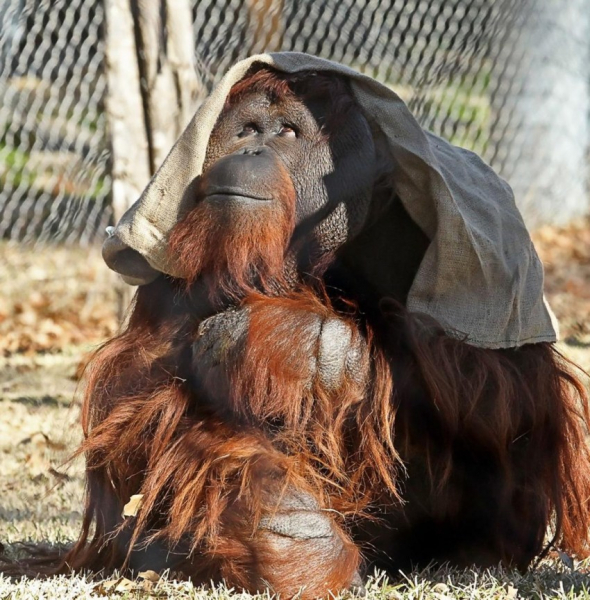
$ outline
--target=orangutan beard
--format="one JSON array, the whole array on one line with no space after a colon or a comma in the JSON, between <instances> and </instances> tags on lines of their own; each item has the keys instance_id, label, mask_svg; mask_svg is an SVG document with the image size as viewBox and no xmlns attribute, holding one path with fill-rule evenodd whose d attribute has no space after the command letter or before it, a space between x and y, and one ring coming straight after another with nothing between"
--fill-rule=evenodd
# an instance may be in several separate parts
<instances>
[{"instance_id":1,"label":"orangutan beard","mask_svg":"<svg viewBox=\"0 0 590 600\"><path fill-rule=\"evenodd\" d=\"M169 251L190 287L200 278L206 286L211 298L218 298L221 294L238 299L246 293L257 290L271 292L283 288L285 284L285 257L294 227L294 198L281 198L271 201L252 201L243 205L236 205L237 200L226 200L218 201L204 198L172 231L169 241Z\"/></svg>"}]
</instances>

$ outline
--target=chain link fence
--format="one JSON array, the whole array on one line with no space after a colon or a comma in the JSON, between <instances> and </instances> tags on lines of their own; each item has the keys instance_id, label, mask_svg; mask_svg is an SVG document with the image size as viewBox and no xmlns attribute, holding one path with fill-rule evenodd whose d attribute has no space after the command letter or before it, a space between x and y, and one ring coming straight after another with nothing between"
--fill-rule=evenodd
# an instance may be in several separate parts
<instances>
[{"instance_id":1,"label":"chain link fence","mask_svg":"<svg viewBox=\"0 0 590 600\"><path fill-rule=\"evenodd\" d=\"M348 64L394 88L408 103L423 125L453 142L481 153L513 186L528 223L564 222L588 211L587 178L588 173L590 53L590 0L449 0L192 0L196 69L208 90L234 61L256 52L281 49L308 52ZM53 240L89 244L103 240L104 227L112 220L110 144L105 110L105 0L3 0L0 11L0 238L28 242Z\"/></svg>"},{"instance_id":2,"label":"chain link fence","mask_svg":"<svg viewBox=\"0 0 590 600\"><path fill-rule=\"evenodd\" d=\"M92 242L109 221L110 172L106 117L103 108L105 94L104 59L104 9L101 2L75 0L53 2L33 0L9 0L0 4L0 238L29 242L53 240L68 242Z\"/></svg>"}]
</instances>

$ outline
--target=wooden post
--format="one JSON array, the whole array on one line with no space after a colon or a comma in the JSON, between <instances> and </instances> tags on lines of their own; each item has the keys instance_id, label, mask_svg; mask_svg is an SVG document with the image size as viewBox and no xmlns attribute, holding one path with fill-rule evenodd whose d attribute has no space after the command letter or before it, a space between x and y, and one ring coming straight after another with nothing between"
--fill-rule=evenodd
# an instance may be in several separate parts
<instances>
[{"instance_id":1,"label":"wooden post","mask_svg":"<svg viewBox=\"0 0 590 600\"><path fill-rule=\"evenodd\" d=\"M106 0L106 57L107 93L105 103L108 120L112 157L112 202L115 221L119 220L122 215L142 191L151 176L148 140L146 131L135 40L134 22L130 12L128 0Z\"/></svg>"},{"instance_id":2,"label":"wooden post","mask_svg":"<svg viewBox=\"0 0 590 600\"><path fill-rule=\"evenodd\" d=\"M112 152L112 198L114 217L116 222L139 196L190 119L204 90L195 69L191 11L189 0L106 0L106 43L107 91L106 104ZM119 313L123 314L127 309L132 291L127 285L121 290Z\"/></svg>"}]
</instances>

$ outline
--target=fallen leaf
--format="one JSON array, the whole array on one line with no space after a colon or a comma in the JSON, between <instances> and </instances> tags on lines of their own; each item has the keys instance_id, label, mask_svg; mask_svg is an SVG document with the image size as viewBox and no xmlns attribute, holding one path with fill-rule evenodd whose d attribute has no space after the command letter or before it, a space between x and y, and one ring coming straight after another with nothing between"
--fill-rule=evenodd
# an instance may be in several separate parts
<instances>
[{"instance_id":1,"label":"fallen leaf","mask_svg":"<svg viewBox=\"0 0 590 600\"><path fill-rule=\"evenodd\" d=\"M143 579L149 581L153 583L157 583L160 579L160 575L154 571L152 570L146 570L148 571L139 572L138 576Z\"/></svg>"},{"instance_id":2,"label":"fallen leaf","mask_svg":"<svg viewBox=\"0 0 590 600\"><path fill-rule=\"evenodd\" d=\"M509 584L507 590L506 598L509 600L513 600L517 598L518 596L518 589L513 586Z\"/></svg>"},{"instance_id":3,"label":"fallen leaf","mask_svg":"<svg viewBox=\"0 0 590 600\"><path fill-rule=\"evenodd\" d=\"M61 482L65 482L70 481L71 478L68 474L59 472L55 468L51 467L50 467L48 471L50 475L51 475L59 481Z\"/></svg>"},{"instance_id":4,"label":"fallen leaf","mask_svg":"<svg viewBox=\"0 0 590 600\"><path fill-rule=\"evenodd\" d=\"M130 499L123 509L122 517L136 516L143 502L143 494L135 494L137 495L132 495Z\"/></svg>"},{"instance_id":5,"label":"fallen leaf","mask_svg":"<svg viewBox=\"0 0 590 600\"><path fill-rule=\"evenodd\" d=\"M114 593L123 593L135 590L138 588L137 583L124 577L120 577L117 579L109 580L101 582L92 590L99 595L108 596Z\"/></svg>"},{"instance_id":6,"label":"fallen leaf","mask_svg":"<svg viewBox=\"0 0 590 600\"><path fill-rule=\"evenodd\" d=\"M47 448L53 450L57 450L61 451L66 449L67 447L64 443L52 441L45 433L38 431L23 439L18 444L31 444L35 447L39 449L43 449Z\"/></svg>"},{"instance_id":7,"label":"fallen leaf","mask_svg":"<svg viewBox=\"0 0 590 600\"><path fill-rule=\"evenodd\" d=\"M35 478L41 475L46 475L51 468L51 464L45 455L44 451L34 448L33 452L27 456L25 464L31 476Z\"/></svg>"}]
</instances>

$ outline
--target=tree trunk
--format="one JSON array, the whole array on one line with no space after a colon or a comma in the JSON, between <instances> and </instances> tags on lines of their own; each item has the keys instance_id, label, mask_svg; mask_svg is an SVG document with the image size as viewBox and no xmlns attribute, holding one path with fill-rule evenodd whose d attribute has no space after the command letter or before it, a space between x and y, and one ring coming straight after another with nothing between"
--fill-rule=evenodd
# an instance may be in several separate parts
<instances>
[{"instance_id":1,"label":"tree trunk","mask_svg":"<svg viewBox=\"0 0 590 600\"><path fill-rule=\"evenodd\" d=\"M499 117L491 134L499 137L500 151L494 162L501 165L501 173L513 186L518 204L529 226L537 226L545 223L562 224L588 212L590 205L587 183L590 133L588 118L590 111L590 0L532 0L513 28L515 38L508 69L502 70L503 81L497 82L500 92L493 103Z\"/></svg>"},{"instance_id":2,"label":"tree trunk","mask_svg":"<svg viewBox=\"0 0 590 600\"><path fill-rule=\"evenodd\" d=\"M197 101L204 89L198 78L194 63L195 47L192 30L192 16L188 0L131 0L130 4L134 19L137 51L137 60L141 77L145 124L149 145L151 174L158 168L194 113Z\"/></svg>"},{"instance_id":3,"label":"tree trunk","mask_svg":"<svg viewBox=\"0 0 590 600\"><path fill-rule=\"evenodd\" d=\"M115 221L119 219L135 199L137 199L151 176L148 139L143 112L143 100L141 91L133 17L130 13L128 0L108 0L106 6L107 27L106 32L106 56L107 92L105 103L108 120L112 154L112 203Z\"/></svg>"},{"instance_id":4,"label":"tree trunk","mask_svg":"<svg viewBox=\"0 0 590 600\"><path fill-rule=\"evenodd\" d=\"M189 0L106 0L106 52L108 89L106 103L112 150L112 202L115 221L119 220L122 215L139 196L192 116L199 98L204 90L194 68L194 44ZM126 310L131 292L126 285L127 291L121 294L121 313Z\"/></svg>"}]
</instances>

